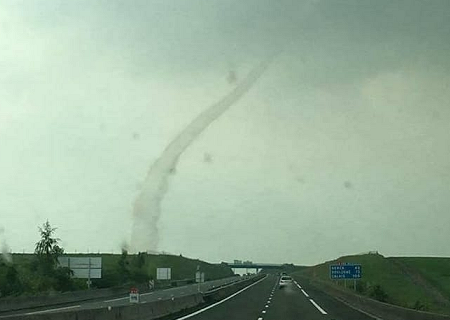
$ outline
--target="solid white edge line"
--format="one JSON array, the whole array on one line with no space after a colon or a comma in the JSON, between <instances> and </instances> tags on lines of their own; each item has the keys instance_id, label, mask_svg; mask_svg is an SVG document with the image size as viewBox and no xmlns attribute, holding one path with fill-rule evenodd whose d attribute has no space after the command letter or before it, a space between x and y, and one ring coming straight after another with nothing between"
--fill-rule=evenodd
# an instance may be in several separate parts
<instances>
[{"instance_id":1,"label":"solid white edge line","mask_svg":"<svg viewBox=\"0 0 450 320\"><path fill-rule=\"evenodd\" d=\"M141 296L145 296L154 294L156 291L154 291L153 292L143 293L139 295ZM125 299L128 299L128 297L125 297Z\"/></svg>"},{"instance_id":2,"label":"solid white edge line","mask_svg":"<svg viewBox=\"0 0 450 320\"><path fill-rule=\"evenodd\" d=\"M385 319L380 318L375 315L369 313L352 305L341 299L336 297L333 297L333 298L349 307L363 314L376 320L383 320Z\"/></svg>"},{"instance_id":3,"label":"solid white edge line","mask_svg":"<svg viewBox=\"0 0 450 320\"><path fill-rule=\"evenodd\" d=\"M103 301L103 302L107 303L117 301L129 299L129 297L121 297L123 298L119 298Z\"/></svg>"},{"instance_id":4,"label":"solid white edge line","mask_svg":"<svg viewBox=\"0 0 450 320\"><path fill-rule=\"evenodd\" d=\"M310 301L323 315L327 315L327 312L323 309L312 299L310 299Z\"/></svg>"},{"instance_id":5,"label":"solid white edge line","mask_svg":"<svg viewBox=\"0 0 450 320\"><path fill-rule=\"evenodd\" d=\"M25 315L30 315L43 313L47 313L55 311L64 310L72 309L81 307L79 306L81 305L75 305L77 306L62 307L60 308L50 309L38 311L33 312L25 313Z\"/></svg>"},{"instance_id":6,"label":"solid white edge line","mask_svg":"<svg viewBox=\"0 0 450 320\"><path fill-rule=\"evenodd\" d=\"M267 278L267 274L265 277L250 285L223 299L211 305L187 315L176 319L174 320L182 320L190 318L214 307L234 297L253 286L266 279Z\"/></svg>"},{"instance_id":7,"label":"solid white edge line","mask_svg":"<svg viewBox=\"0 0 450 320\"><path fill-rule=\"evenodd\" d=\"M65 307L50 309L44 310L26 313L23 314L25 315L29 315L45 313L54 312L52 311L67 310L77 308L81 307L79 306L81 305L77 305L73 306ZM102 301L105 303L113 302L122 300L126 300L130 298L128 297L121 297L123 298L119 298L108 300ZM155 293L154 292L151 292L147 293L141 294L141 296L151 295ZM170 289L161 290L159 291L164 291L173 290L171 287Z\"/></svg>"}]
</instances>

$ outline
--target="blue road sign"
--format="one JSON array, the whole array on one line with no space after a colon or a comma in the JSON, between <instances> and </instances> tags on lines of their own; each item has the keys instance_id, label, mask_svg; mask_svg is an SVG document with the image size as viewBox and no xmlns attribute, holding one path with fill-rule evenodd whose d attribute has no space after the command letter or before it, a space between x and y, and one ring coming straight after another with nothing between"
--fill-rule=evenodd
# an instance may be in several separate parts
<instances>
[{"instance_id":1,"label":"blue road sign","mask_svg":"<svg viewBox=\"0 0 450 320\"><path fill-rule=\"evenodd\" d=\"M362 268L360 264L343 263L345 264L330 265L330 278L333 279L337 280L342 279L361 279L362 275Z\"/></svg>"}]
</instances>

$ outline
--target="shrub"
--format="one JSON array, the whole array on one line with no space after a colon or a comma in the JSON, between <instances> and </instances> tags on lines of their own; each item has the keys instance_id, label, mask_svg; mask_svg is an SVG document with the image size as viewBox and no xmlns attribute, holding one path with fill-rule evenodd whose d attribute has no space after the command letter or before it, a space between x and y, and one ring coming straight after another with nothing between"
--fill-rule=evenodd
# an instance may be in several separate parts
<instances>
[{"instance_id":1,"label":"shrub","mask_svg":"<svg viewBox=\"0 0 450 320\"><path fill-rule=\"evenodd\" d=\"M383 302L387 302L388 298L388 295L381 286L377 284L377 285L370 287L369 292L369 296L379 301Z\"/></svg>"},{"instance_id":2,"label":"shrub","mask_svg":"<svg viewBox=\"0 0 450 320\"><path fill-rule=\"evenodd\" d=\"M421 311L428 311L429 309L429 307L425 304L423 303L419 300L417 300L412 307L413 309Z\"/></svg>"}]
</instances>

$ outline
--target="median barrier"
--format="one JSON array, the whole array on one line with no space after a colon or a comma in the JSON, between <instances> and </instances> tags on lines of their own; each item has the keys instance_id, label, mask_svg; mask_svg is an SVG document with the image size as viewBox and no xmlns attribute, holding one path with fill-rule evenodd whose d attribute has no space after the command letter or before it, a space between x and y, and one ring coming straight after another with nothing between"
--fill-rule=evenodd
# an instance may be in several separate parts
<instances>
[{"instance_id":1,"label":"median barrier","mask_svg":"<svg viewBox=\"0 0 450 320\"><path fill-rule=\"evenodd\" d=\"M78 302L100 298L114 297L120 295L124 295L129 292L129 288L108 288L106 289L98 289L84 290L69 292L35 296L8 297L0 299L0 312L7 312L45 306L53 306L67 303Z\"/></svg>"},{"instance_id":2,"label":"median barrier","mask_svg":"<svg viewBox=\"0 0 450 320\"><path fill-rule=\"evenodd\" d=\"M296 279L300 282L308 283L315 288L328 294L346 303L356 309L359 309L378 318L385 320L450 320L450 316L414 310L382 302L363 296L354 293L321 280L297 276Z\"/></svg>"},{"instance_id":3,"label":"median barrier","mask_svg":"<svg viewBox=\"0 0 450 320\"><path fill-rule=\"evenodd\" d=\"M68 311L56 313L47 313L11 316L3 318L3 320L109 320L113 319L118 320L140 320L145 319L149 320L156 319L175 313L198 306L204 302L202 294L198 294L183 296L165 300L161 300L138 304L115 307L110 309L106 307L102 308L72 311Z\"/></svg>"},{"instance_id":4,"label":"median barrier","mask_svg":"<svg viewBox=\"0 0 450 320\"><path fill-rule=\"evenodd\" d=\"M130 290L130 286L124 286L120 287L98 289L82 290L59 293L55 293L43 295L30 296L10 297L0 298L0 313L5 312L9 312L21 310L32 309L37 307L56 306L71 303L100 299L114 298L120 296L126 296ZM139 288L139 292L148 292L149 290L147 284L140 284L134 287Z\"/></svg>"}]
</instances>

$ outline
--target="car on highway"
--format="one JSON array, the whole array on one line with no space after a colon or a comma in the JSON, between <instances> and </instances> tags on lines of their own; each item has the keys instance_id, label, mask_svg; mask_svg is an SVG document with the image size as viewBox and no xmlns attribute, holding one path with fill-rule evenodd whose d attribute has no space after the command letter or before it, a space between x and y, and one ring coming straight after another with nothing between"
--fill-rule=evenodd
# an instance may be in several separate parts
<instances>
[{"instance_id":1,"label":"car on highway","mask_svg":"<svg viewBox=\"0 0 450 320\"><path fill-rule=\"evenodd\" d=\"M281 289L287 286L289 286L293 283L293 279L289 276L282 276L279 281L279 286L278 284L279 289Z\"/></svg>"}]
</instances>

